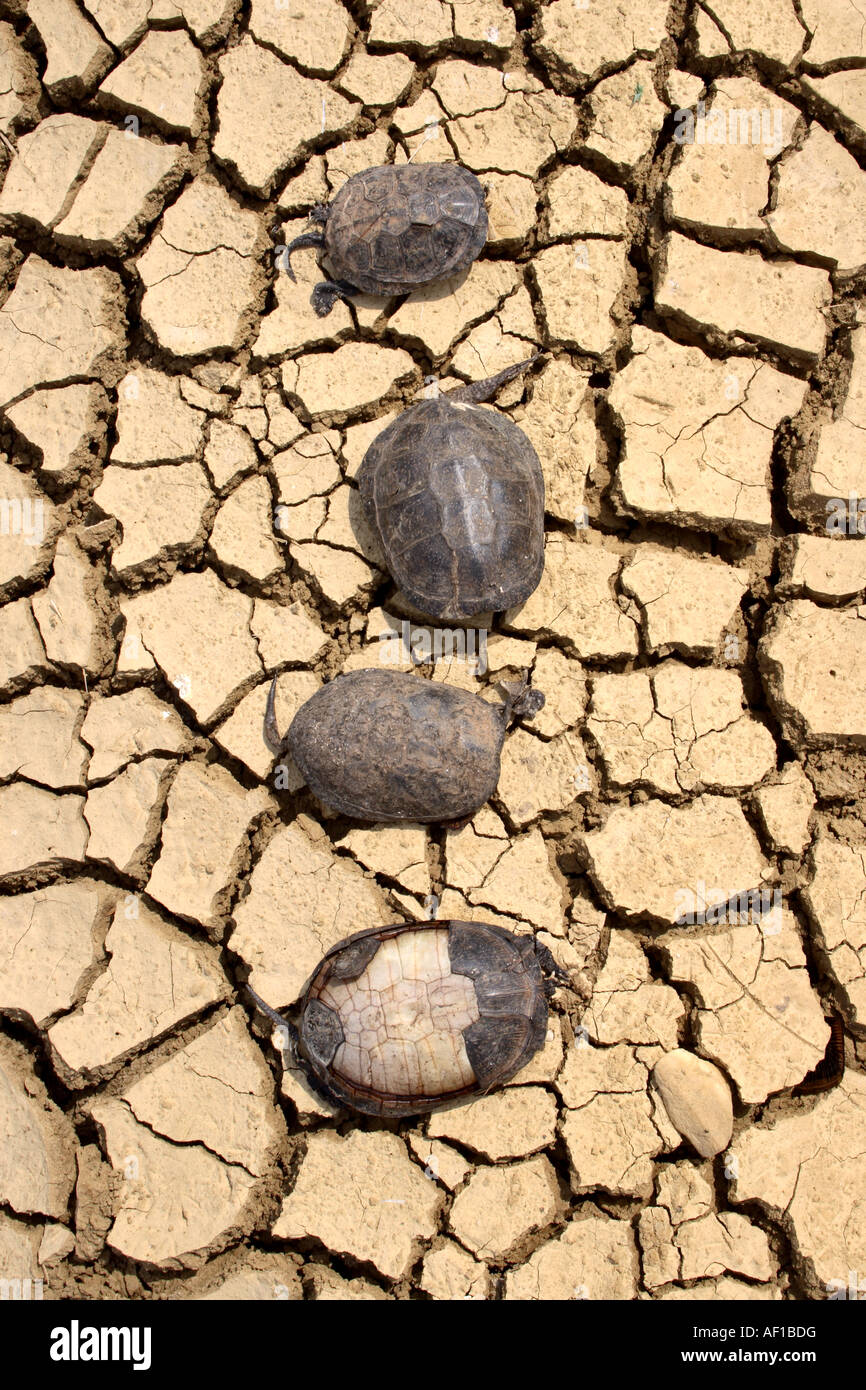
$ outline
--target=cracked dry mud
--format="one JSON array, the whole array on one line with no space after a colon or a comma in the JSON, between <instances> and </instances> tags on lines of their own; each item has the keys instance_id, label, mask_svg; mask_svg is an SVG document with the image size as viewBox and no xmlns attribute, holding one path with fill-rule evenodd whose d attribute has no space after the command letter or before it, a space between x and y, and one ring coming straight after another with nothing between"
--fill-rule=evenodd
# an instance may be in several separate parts
<instances>
[{"instance_id":1,"label":"cracked dry mud","mask_svg":"<svg viewBox=\"0 0 866 1390\"><path fill-rule=\"evenodd\" d=\"M866 1264L866 815L866 542L856 503L866 491L866 35L854 0L513 0L249 0L0 0L0 1237L0 1279L42 1279L47 1299L819 1299ZM241 983L288 1008L326 948L371 925L423 919L438 914L536 932L574 981L554 997L545 1046L506 1088L423 1120L378 1123L334 1109L240 1000ZM355 474L370 440L430 383L479 379L544 348L544 362L497 400L537 447L547 486L546 568L522 608L489 619L484 662L458 659L395 591L359 507ZM422 674L497 698L495 685L529 667L548 704L505 743L498 794L462 829L358 826L315 802L288 758L275 767L261 736L267 685L276 674L279 727L329 678L368 666L414 667L399 634L410 623ZM292 284L282 252L315 206L368 164L460 160L486 184L491 237L470 271L396 301L360 295L317 320L308 299L320 272L312 250L297 253ZM846 1076L834 1090L795 1092L824 1055L833 1014L845 1020Z\"/></svg>"}]
</instances>

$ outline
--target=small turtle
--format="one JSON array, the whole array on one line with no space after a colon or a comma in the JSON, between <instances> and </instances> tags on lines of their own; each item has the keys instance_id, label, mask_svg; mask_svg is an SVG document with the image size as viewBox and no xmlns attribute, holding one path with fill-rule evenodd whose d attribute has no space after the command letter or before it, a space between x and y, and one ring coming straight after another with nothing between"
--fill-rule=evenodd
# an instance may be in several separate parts
<instances>
[{"instance_id":1,"label":"small turtle","mask_svg":"<svg viewBox=\"0 0 866 1390\"><path fill-rule=\"evenodd\" d=\"M393 578L410 602L425 613L444 619L466 618L485 610L499 611L521 604L538 586L544 567L544 481L539 459L527 435L507 417L480 406L502 386L536 361L538 354L487 379L414 404L378 435L367 451L358 474L359 489L370 524L378 534Z\"/></svg>"},{"instance_id":2,"label":"small turtle","mask_svg":"<svg viewBox=\"0 0 866 1390\"><path fill-rule=\"evenodd\" d=\"M338 676L308 699L297 712L283 741L279 736L274 713L275 681L271 686L265 720L266 739L275 750L288 749L310 789L321 802L350 817L371 822L456 822L474 814L493 794L499 778L501 748L512 716L531 718L544 704L544 695L530 688L527 680L508 692L504 704L491 704L475 694L410 674L369 668Z\"/></svg>"},{"instance_id":3,"label":"small turtle","mask_svg":"<svg viewBox=\"0 0 866 1390\"><path fill-rule=\"evenodd\" d=\"M365 1114L386 1117L414 1115L461 1102L510 1080L546 1041L549 997L556 988L555 980L569 981L548 950L531 935L518 935L495 925L448 920L424 925L397 924L359 932L331 948L316 968L301 995L295 1039L298 1056L315 1087L332 1101ZM285 1019L246 987L257 1007L284 1029Z\"/></svg>"},{"instance_id":4,"label":"small turtle","mask_svg":"<svg viewBox=\"0 0 866 1390\"><path fill-rule=\"evenodd\" d=\"M316 285L310 300L320 318L330 313L338 297L347 298L359 292L380 296L400 295L453 275L471 265L486 242L488 225L484 189L475 175L457 164L406 166L385 165L365 170L348 179L330 204L313 208L309 217L321 226L294 239L287 248L287 269L292 281L291 253L305 246L322 246L333 277Z\"/></svg>"}]
</instances>

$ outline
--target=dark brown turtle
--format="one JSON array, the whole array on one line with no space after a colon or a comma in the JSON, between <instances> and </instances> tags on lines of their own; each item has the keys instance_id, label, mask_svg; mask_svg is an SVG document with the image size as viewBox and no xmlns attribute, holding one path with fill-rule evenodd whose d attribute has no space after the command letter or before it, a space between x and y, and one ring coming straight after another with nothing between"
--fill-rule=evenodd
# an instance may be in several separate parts
<instances>
[{"instance_id":1,"label":"dark brown turtle","mask_svg":"<svg viewBox=\"0 0 866 1390\"><path fill-rule=\"evenodd\" d=\"M398 924L360 932L329 950L308 981L300 1000L296 1042L298 1055L315 1086L334 1102L380 1118L414 1115L463 1101L510 1080L546 1041L549 996L556 987L553 977L569 981L548 950L531 935L518 935L494 925L449 920L420 925ZM286 1026L281 1016L248 990L256 1005L277 1022Z\"/></svg>"},{"instance_id":2,"label":"dark brown turtle","mask_svg":"<svg viewBox=\"0 0 866 1390\"><path fill-rule=\"evenodd\" d=\"M379 536L393 578L409 601L425 613L444 619L466 618L485 610L499 611L521 604L538 586L544 566L544 483L541 466L530 440L512 420L479 404L537 359L531 358L485 380L415 404L393 421L371 444L359 469L358 484L370 523Z\"/></svg>"},{"instance_id":3,"label":"dark brown turtle","mask_svg":"<svg viewBox=\"0 0 866 1390\"><path fill-rule=\"evenodd\" d=\"M500 704L491 704L475 694L410 674L370 668L335 677L301 706L282 741L276 727L274 704L275 684L271 687L266 716L266 737L273 748L288 749L310 789L323 803L348 816L369 822L455 822L472 815L490 798L498 783L501 749L511 716L531 717L544 705L544 696L523 682Z\"/></svg>"},{"instance_id":4,"label":"dark brown turtle","mask_svg":"<svg viewBox=\"0 0 866 1390\"><path fill-rule=\"evenodd\" d=\"M332 278L315 285L310 301L319 317L328 315L338 297L347 298L359 292L385 296L404 294L453 275L471 265L485 244L488 226L484 189L475 175L457 164L406 165L386 165L365 170L349 178L329 204L314 208L309 216L321 226L294 239L287 248L287 269L292 281L291 253L304 246L321 246Z\"/></svg>"}]
</instances>

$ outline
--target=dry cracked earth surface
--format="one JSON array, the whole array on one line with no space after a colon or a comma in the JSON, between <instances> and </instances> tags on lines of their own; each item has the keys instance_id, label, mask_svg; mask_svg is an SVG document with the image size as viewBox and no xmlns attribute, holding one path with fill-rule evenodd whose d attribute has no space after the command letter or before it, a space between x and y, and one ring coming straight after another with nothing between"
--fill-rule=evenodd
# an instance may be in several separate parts
<instances>
[{"instance_id":1,"label":"dry cracked earth surface","mask_svg":"<svg viewBox=\"0 0 866 1390\"><path fill-rule=\"evenodd\" d=\"M852 0L379 0L1 0L0 5L0 895L0 1278L42 1281L43 1297L271 1299L822 1299L866 1267L866 545L858 499L866 493L866 18ZM420 1121L377 1123L338 1111L318 1096L239 992L245 980L276 1007L291 1007L322 952L354 930L438 913L537 933L573 979L553 1000L546 1046L507 1088ZM547 484L546 571L522 608L490 618L486 665L437 649L393 586L359 508L355 476L367 445L397 411L436 382L474 381L540 349L545 359L497 400L535 443ZM405 619L415 644L397 663L498 700L497 683L530 667L547 707L507 739L497 795L461 830L359 826L323 809L261 737L266 691L276 673L280 727L326 679L392 657ZM296 254L297 285L285 274L285 245L354 171L406 160L463 162L487 187L491 236L478 263L449 282L390 302L362 296L318 320L308 302L319 272L312 249ZM845 1077L827 1090L796 1091L825 1055L833 1018L844 1024Z\"/></svg>"}]
</instances>

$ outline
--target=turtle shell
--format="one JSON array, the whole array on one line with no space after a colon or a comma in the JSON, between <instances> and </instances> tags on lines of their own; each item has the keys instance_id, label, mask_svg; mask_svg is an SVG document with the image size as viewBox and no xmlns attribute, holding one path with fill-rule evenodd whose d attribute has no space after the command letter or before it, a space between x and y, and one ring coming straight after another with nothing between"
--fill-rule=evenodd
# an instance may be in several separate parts
<instances>
[{"instance_id":1,"label":"turtle shell","mask_svg":"<svg viewBox=\"0 0 866 1390\"><path fill-rule=\"evenodd\" d=\"M369 520L378 533L393 577L407 599L422 611L441 618L465 618L485 610L499 611L521 604L539 584L544 564L544 483L540 463L530 440L509 418L483 406L451 401L444 396L418 403L399 416L371 443L359 471L358 482Z\"/></svg>"},{"instance_id":2,"label":"turtle shell","mask_svg":"<svg viewBox=\"0 0 866 1390\"><path fill-rule=\"evenodd\" d=\"M544 978L532 936L519 936L497 926L451 920L422 925L395 925L362 932L333 947L318 965L301 1000L298 1051L319 1087L340 1103L375 1116L415 1115L471 1097L509 1080L533 1055L545 1041L548 1012Z\"/></svg>"},{"instance_id":3,"label":"turtle shell","mask_svg":"<svg viewBox=\"0 0 866 1390\"><path fill-rule=\"evenodd\" d=\"M433 822L457 820L472 814L491 797L499 778L499 760L505 732L505 706L492 704L473 694L409 674L367 668L334 678L300 707L289 728L286 743L308 786L323 803L351 817L373 822Z\"/></svg>"},{"instance_id":4,"label":"turtle shell","mask_svg":"<svg viewBox=\"0 0 866 1390\"><path fill-rule=\"evenodd\" d=\"M459 272L473 262L486 242L488 224L483 188L476 176L457 164L416 166L380 166L363 171L348 179L329 206L324 237L325 255L333 277L374 295L402 294Z\"/></svg>"}]
</instances>

